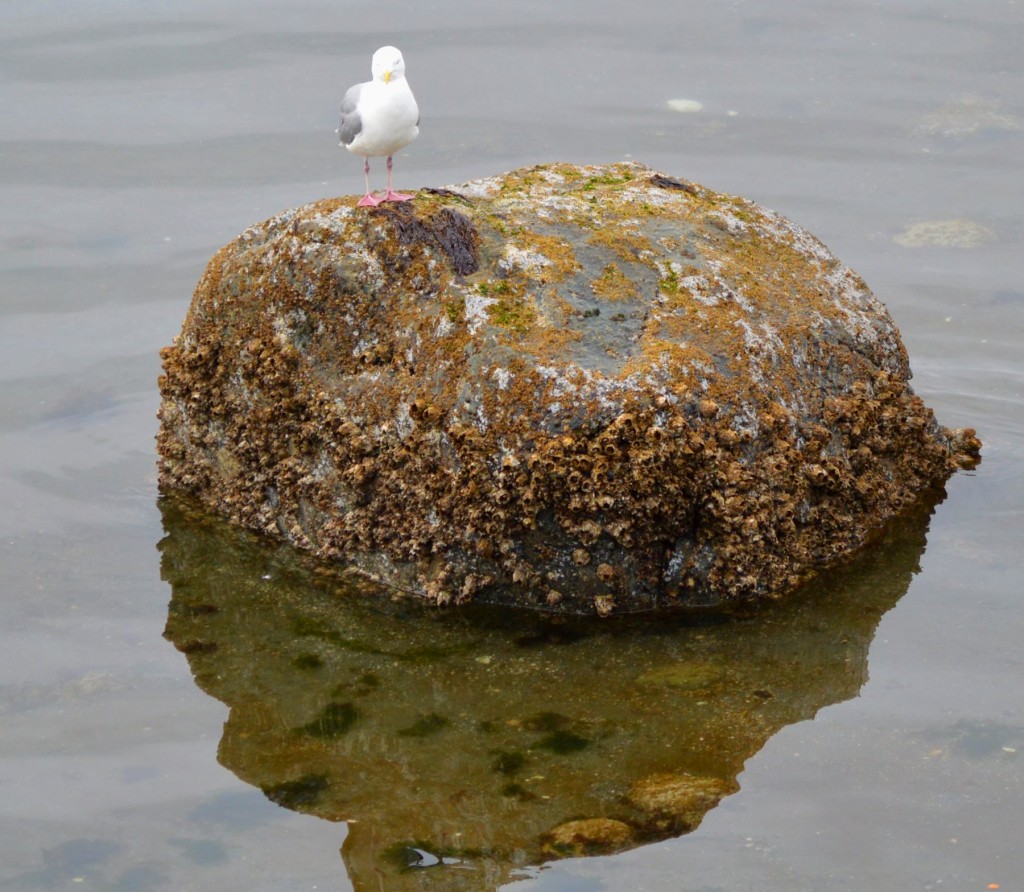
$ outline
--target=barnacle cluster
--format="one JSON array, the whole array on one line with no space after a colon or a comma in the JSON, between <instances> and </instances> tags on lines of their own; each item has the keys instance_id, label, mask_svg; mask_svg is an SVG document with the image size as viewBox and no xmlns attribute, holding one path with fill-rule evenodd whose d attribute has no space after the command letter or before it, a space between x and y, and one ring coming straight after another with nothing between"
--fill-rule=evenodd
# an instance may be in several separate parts
<instances>
[{"instance_id":1,"label":"barnacle cluster","mask_svg":"<svg viewBox=\"0 0 1024 892\"><path fill-rule=\"evenodd\" d=\"M891 318L861 280L804 230L753 203L655 173L637 163L603 167L541 166L442 190L426 190L406 205L357 210L351 197L320 201L253 226L214 256L196 290L182 334L163 351L159 444L161 485L184 490L236 522L283 538L324 558L341 560L390 585L442 603L477 599L560 611L609 613L777 595L861 545L884 521L978 455L974 431L947 431L912 391L907 356Z\"/></svg>"}]
</instances>

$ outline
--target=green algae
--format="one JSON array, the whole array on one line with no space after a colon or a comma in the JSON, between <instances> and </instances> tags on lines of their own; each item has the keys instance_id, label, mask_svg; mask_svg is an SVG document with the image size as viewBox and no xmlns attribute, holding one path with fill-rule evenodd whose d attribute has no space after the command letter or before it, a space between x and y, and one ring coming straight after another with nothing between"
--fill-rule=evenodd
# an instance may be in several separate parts
<instances>
[{"instance_id":1,"label":"green algae","mask_svg":"<svg viewBox=\"0 0 1024 892\"><path fill-rule=\"evenodd\" d=\"M492 304L488 306L486 311L492 324L521 333L527 332L535 325L537 317L536 309L527 301L521 298L502 297ZM494 293L508 294L508 290Z\"/></svg>"},{"instance_id":2,"label":"green algae","mask_svg":"<svg viewBox=\"0 0 1024 892\"><path fill-rule=\"evenodd\" d=\"M499 295L497 296L511 294L513 290L512 286L508 281L502 280L495 282L481 282L476 285L476 290L482 295L486 296Z\"/></svg>"},{"instance_id":3,"label":"green algae","mask_svg":"<svg viewBox=\"0 0 1024 892\"><path fill-rule=\"evenodd\" d=\"M658 286L660 291L667 294L678 294L680 287L679 277L674 269L669 268L665 275L659 281Z\"/></svg>"},{"instance_id":4,"label":"green algae","mask_svg":"<svg viewBox=\"0 0 1024 892\"><path fill-rule=\"evenodd\" d=\"M581 188L585 191L593 191L599 186L614 186L629 183L633 180L632 172L626 171L617 175L613 173L588 176Z\"/></svg>"}]
</instances>

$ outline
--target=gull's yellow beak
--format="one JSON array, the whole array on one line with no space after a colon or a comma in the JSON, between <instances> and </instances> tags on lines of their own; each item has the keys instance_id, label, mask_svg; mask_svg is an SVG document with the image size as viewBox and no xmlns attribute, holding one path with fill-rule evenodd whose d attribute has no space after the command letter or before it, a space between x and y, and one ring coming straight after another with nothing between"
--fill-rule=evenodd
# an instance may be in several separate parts
<instances>
[{"instance_id":1,"label":"gull's yellow beak","mask_svg":"<svg viewBox=\"0 0 1024 892\"><path fill-rule=\"evenodd\" d=\"M383 74L383 79L386 85L389 83L392 76L391 70L386 70Z\"/></svg>"}]
</instances>

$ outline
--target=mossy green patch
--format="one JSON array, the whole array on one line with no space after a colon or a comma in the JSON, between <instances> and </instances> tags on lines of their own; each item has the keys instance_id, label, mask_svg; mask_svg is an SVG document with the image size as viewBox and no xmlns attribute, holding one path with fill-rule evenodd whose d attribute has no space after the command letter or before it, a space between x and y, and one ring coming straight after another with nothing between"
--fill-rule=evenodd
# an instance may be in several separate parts
<instances>
[{"instance_id":1,"label":"mossy green patch","mask_svg":"<svg viewBox=\"0 0 1024 892\"><path fill-rule=\"evenodd\" d=\"M680 288L679 275L670 267L663 277L659 280L659 290L663 293L670 295L677 294Z\"/></svg>"},{"instance_id":2,"label":"mossy green patch","mask_svg":"<svg viewBox=\"0 0 1024 892\"><path fill-rule=\"evenodd\" d=\"M617 175L612 173L596 175L591 175L586 179L581 188L585 191L591 191L595 190L600 186L609 186L622 185L632 181L633 175L628 171L624 171Z\"/></svg>"},{"instance_id":3,"label":"mossy green patch","mask_svg":"<svg viewBox=\"0 0 1024 892\"><path fill-rule=\"evenodd\" d=\"M449 321L456 324L462 322L465 317L465 299L457 293L453 298L444 304L444 312Z\"/></svg>"},{"instance_id":4,"label":"mossy green patch","mask_svg":"<svg viewBox=\"0 0 1024 892\"><path fill-rule=\"evenodd\" d=\"M488 296L498 296L511 294L513 290L511 284L506 280L481 282L476 285L476 289L481 295Z\"/></svg>"},{"instance_id":5,"label":"mossy green patch","mask_svg":"<svg viewBox=\"0 0 1024 892\"><path fill-rule=\"evenodd\" d=\"M520 333L524 333L530 330L536 322L537 316L535 307L527 300L506 297L502 297L495 303L488 306L486 311L492 324Z\"/></svg>"}]
</instances>

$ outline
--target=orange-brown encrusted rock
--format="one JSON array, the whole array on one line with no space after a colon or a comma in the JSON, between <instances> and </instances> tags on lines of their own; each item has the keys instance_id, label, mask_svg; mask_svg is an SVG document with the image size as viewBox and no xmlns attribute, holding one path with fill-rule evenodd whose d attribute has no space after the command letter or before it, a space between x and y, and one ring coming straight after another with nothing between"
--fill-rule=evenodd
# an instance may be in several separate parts
<instances>
[{"instance_id":1,"label":"orange-brown encrusted rock","mask_svg":"<svg viewBox=\"0 0 1024 892\"><path fill-rule=\"evenodd\" d=\"M630 164L601 167L545 165L418 195L411 203L357 209L354 197L320 201L251 227L213 257L196 291L180 337L163 351L159 445L161 486L185 490L229 518L440 604L474 599L571 612L608 613L776 595L859 546L888 518L977 458L980 444L971 430L947 431L911 389L907 355L893 320L864 283L810 234L765 208Z\"/></svg>"}]
</instances>

